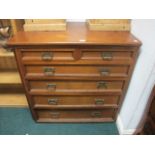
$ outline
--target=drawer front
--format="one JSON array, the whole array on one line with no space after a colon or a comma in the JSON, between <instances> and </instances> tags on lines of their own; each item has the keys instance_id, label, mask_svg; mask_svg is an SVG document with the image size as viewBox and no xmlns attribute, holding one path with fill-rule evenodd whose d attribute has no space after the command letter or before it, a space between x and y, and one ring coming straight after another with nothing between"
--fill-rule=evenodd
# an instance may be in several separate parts
<instances>
[{"instance_id":1,"label":"drawer front","mask_svg":"<svg viewBox=\"0 0 155 155\"><path fill-rule=\"evenodd\" d=\"M102 62L103 61L118 61L118 62L123 60L126 61L131 59L133 55L133 52L131 51L124 51L112 49L113 50L109 49L80 49L76 48L72 49L68 48L63 48L59 49L41 49L21 50L22 52L22 59L24 63L32 63L30 64L37 63L44 63L46 64L52 62L60 62L62 61L77 62L78 59L80 62L87 61L95 61L97 60Z\"/></svg>"},{"instance_id":2,"label":"drawer front","mask_svg":"<svg viewBox=\"0 0 155 155\"><path fill-rule=\"evenodd\" d=\"M82 54L82 59L85 60L105 60L103 61L113 60L128 59L132 58L132 54L134 54L130 51L119 51L103 50L93 49L89 49L87 50L82 50L83 56Z\"/></svg>"},{"instance_id":3,"label":"drawer front","mask_svg":"<svg viewBox=\"0 0 155 155\"><path fill-rule=\"evenodd\" d=\"M82 97L84 96L34 96L33 99L34 103L34 107L67 107L85 107L94 107L111 106L115 106L117 105L119 100L119 96L86 96Z\"/></svg>"},{"instance_id":4,"label":"drawer front","mask_svg":"<svg viewBox=\"0 0 155 155\"><path fill-rule=\"evenodd\" d=\"M63 91L63 92L68 90L72 91L76 90L75 91L79 90L86 91L98 91L114 89L122 89L123 87L124 82L122 81L30 81L29 84L30 89L34 89L50 91L56 91L60 92Z\"/></svg>"},{"instance_id":5,"label":"drawer front","mask_svg":"<svg viewBox=\"0 0 155 155\"><path fill-rule=\"evenodd\" d=\"M115 111L114 109L104 109L102 110L37 110L38 119L57 119L55 120L60 119L88 119L105 118L110 118L112 119L114 115Z\"/></svg>"},{"instance_id":6,"label":"drawer front","mask_svg":"<svg viewBox=\"0 0 155 155\"><path fill-rule=\"evenodd\" d=\"M63 48L65 49L34 49L27 51L29 50L22 50L22 59L24 60L28 60L43 61L47 62L51 61L60 60L74 60L73 55L73 51L74 53L75 49L67 49Z\"/></svg>"},{"instance_id":7,"label":"drawer front","mask_svg":"<svg viewBox=\"0 0 155 155\"><path fill-rule=\"evenodd\" d=\"M129 66L57 66L51 65L53 66L27 66L25 67L27 76L37 76L35 77L42 76L86 76L101 77L105 76L118 77L124 77L128 75Z\"/></svg>"}]
</instances>

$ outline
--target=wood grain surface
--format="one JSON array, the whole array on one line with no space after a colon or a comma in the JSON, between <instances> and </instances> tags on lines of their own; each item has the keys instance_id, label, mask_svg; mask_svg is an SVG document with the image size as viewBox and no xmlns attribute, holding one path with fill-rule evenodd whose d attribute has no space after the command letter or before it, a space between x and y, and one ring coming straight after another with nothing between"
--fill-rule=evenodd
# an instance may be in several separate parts
<instances>
[{"instance_id":1,"label":"wood grain surface","mask_svg":"<svg viewBox=\"0 0 155 155\"><path fill-rule=\"evenodd\" d=\"M93 31L93 32L88 30L86 24L84 23L68 23L67 28L67 30L63 32L17 32L17 34L7 42L9 46L26 45L43 45L62 44L73 44L75 45L80 44L84 44L84 45L88 44L95 45L93 44L100 45L125 45L140 46L140 41L136 38L129 32L123 32L117 31L119 32L110 31L112 32L97 31Z\"/></svg>"},{"instance_id":2,"label":"wood grain surface","mask_svg":"<svg viewBox=\"0 0 155 155\"><path fill-rule=\"evenodd\" d=\"M132 74L138 54L138 52L141 42L129 32L117 32L111 31L107 32L99 31L89 31L85 23L68 23L67 31L63 32L20 32L8 41L8 46L14 47L16 59L22 82L24 86L27 99L33 118L38 122L106 122L115 121L124 99ZM102 104L104 99L105 104L101 105L96 105L96 103ZM50 105L52 104L58 104L56 105Z\"/></svg>"}]
</instances>

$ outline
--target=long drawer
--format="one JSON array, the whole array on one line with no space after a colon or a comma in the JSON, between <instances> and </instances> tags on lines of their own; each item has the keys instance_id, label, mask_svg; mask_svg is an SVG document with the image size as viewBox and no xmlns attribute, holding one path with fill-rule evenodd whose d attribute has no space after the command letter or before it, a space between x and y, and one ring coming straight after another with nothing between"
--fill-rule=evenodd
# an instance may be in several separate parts
<instances>
[{"instance_id":1,"label":"long drawer","mask_svg":"<svg viewBox=\"0 0 155 155\"><path fill-rule=\"evenodd\" d=\"M119 96L115 96L111 95L107 96L101 95L103 96L99 95L101 96L33 96L33 104L35 108L82 108L80 107L87 108L92 108L109 107L117 107L119 100Z\"/></svg>"},{"instance_id":2,"label":"long drawer","mask_svg":"<svg viewBox=\"0 0 155 155\"><path fill-rule=\"evenodd\" d=\"M32 90L38 90L53 91L51 92L58 91L58 92L65 91L81 91L79 90L86 91L95 91L110 90L114 90L116 89L121 90L123 88L124 82L125 81L63 81L55 80L51 80L49 81L29 81L29 89Z\"/></svg>"},{"instance_id":3,"label":"long drawer","mask_svg":"<svg viewBox=\"0 0 155 155\"><path fill-rule=\"evenodd\" d=\"M69 62L73 62L77 63L77 61L81 62L94 61L94 62L98 61L102 62L103 61L112 63L113 62L118 63L122 61L124 63L131 60L133 55L133 52L131 51L125 51L117 49L87 49L65 48L57 48L55 49L22 49L22 59L23 63L28 64L49 64L53 62L63 62L67 61L69 64Z\"/></svg>"},{"instance_id":4,"label":"long drawer","mask_svg":"<svg viewBox=\"0 0 155 155\"><path fill-rule=\"evenodd\" d=\"M91 66L73 66L69 65L65 66L61 65L43 66L37 66L27 65L29 66L25 66L26 74L29 77L33 76L37 78L37 77L41 76L71 76L82 77L86 76L97 77L102 77L106 76L111 77L127 77L128 75L129 66L108 66L104 65L96 66L95 65Z\"/></svg>"},{"instance_id":5,"label":"long drawer","mask_svg":"<svg viewBox=\"0 0 155 155\"><path fill-rule=\"evenodd\" d=\"M67 122L81 122L86 121L90 122L97 121L101 122L104 121L113 121L113 118L115 114L115 109L111 109L93 110L77 110L73 109L75 110L39 110L35 111L37 112L38 121L41 122L62 122L60 121Z\"/></svg>"}]
</instances>

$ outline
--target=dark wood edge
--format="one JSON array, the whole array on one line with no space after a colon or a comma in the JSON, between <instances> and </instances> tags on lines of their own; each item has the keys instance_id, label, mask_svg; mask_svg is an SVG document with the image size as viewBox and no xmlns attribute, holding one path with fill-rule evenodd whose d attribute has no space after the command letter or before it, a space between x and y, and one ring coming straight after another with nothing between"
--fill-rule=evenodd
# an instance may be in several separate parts
<instances>
[{"instance_id":1,"label":"dark wood edge","mask_svg":"<svg viewBox=\"0 0 155 155\"><path fill-rule=\"evenodd\" d=\"M72 48L74 49L80 46L82 46L81 50L82 49L87 49L91 48L96 49L94 48L98 49L101 48L101 50L106 49L110 47L111 50L114 51L123 49L121 50L123 51L131 51L135 48L136 49L142 45L140 44L134 44L136 45L129 44L125 45L119 44L114 45L114 44L97 44L89 43L91 44L82 43L84 44L78 43L80 44L72 43L67 43L65 44L61 43L45 44L24 44L24 43L19 45L15 44L10 44L12 43L7 42L7 46L10 48L16 48L25 49L40 48L44 49L55 48L60 48L61 45L61 48ZM124 49L124 47L126 48L128 49ZM111 47L112 46L114 47Z\"/></svg>"},{"instance_id":2,"label":"dark wood edge","mask_svg":"<svg viewBox=\"0 0 155 155\"><path fill-rule=\"evenodd\" d=\"M116 104L109 105L111 104L100 105L96 106L97 105L58 105L54 106L46 105L36 105L38 104L34 105L34 109L52 109L50 110L55 109L102 109L115 108L113 109L117 108L116 109L118 108L118 105Z\"/></svg>"},{"instance_id":3,"label":"dark wood edge","mask_svg":"<svg viewBox=\"0 0 155 155\"><path fill-rule=\"evenodd\" d=\"M114 119L112 118L98 118L94 119L96 118L91 119L93 118L87 119L82 118L80 119L48 119L44 118L46 119L40 119L36 120L36 122L41 123L52 123L50 122L62 123L66 122L67 123L89 123L87 122L94 123L92 122L96 123L109 122L114 122Z\"/></svg>"},{"instance_id":4,"label":"dark wood edge","mask_svg":"<svg viewBox=\"0 0 155 155\"><path fill-rule=\"evenodd\" d=\"M83 96L88 95L96 95L94 96L99 95L107 95L105 94L112 95L119 95L123 92L122 91L121 89L116 90L112 90L98 91L94 92L96 91L73 91L75 92L71 91L62 91L60 92L56 91L58 92L53 91L49 92L51 91L36 90L38 91L32 89L32 90L29 91L29 94L32 95L48 95L46 96L51 95L61 95L70 96L74 95L72 96L78 95L82 96L83 94Z\"/></svg>"},{"instance_id":5,"label":"dark wood edge","mask_svg":"<svg viewBox=\"0 0 155 155\"><path fill-rule=\"evenodd\" d=\"M130 66L128 65L132 64L132 59L130 58L126 58L128 59L124 59L122 60L120 59L108 61L100 60L80 60L76 61L74 60L58 61L54 60L50 61L46 61L44 62L40 60L39 61L33 60L26 60L22 59L23 64L26 66L36 66L47 65L47 66L51 65L62 66L62 64L65 66L71 66L69 65L78 66L84 66L82 65L87 66L93 65L96 66L100 66L104 65L109 66ZM60 63L61 61L61 65Z\"/></svg>"},{"instance_id":6,"label":"dark wood edge","mask_svg":"<svg viewBox=\"0 0 155 155\"><path fill-rule=\"evenodd\" d=\"M117 82L121 81L120 82L127 80L127 76L118 77L117 75L117 77L115 76L111 77L113 76L109 77L111 76L102 76L98 77L88 76L38 76L40 75L36 76L29 76L28 73L25 77L25 79L30 80L30 81L33 80L37 81L42 80L53 80L58 81L56 80L63 81L67 81L69 80L82 81L80 80L85 81L100 81L104 80L103 81L105 80L110 82L110 81L114 82L113 81Z\"/></svg>"}]
</instances>

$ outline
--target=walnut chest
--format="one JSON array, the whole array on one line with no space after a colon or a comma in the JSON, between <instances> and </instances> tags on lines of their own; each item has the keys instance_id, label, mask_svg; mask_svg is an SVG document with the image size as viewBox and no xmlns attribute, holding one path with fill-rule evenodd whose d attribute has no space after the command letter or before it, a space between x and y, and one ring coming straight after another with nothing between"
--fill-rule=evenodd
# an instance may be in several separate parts
<instances>
[{"instance_id":1,"label":"walnut chest","mask_svg":"<svg viewBox=\"0 0 155 155\"><path fill-rule=\"evenodd\" d=\"M29 105L33 118L38 122L106 122L115 121L118 112L124 99L136 60L138 54L138 50L141 44L139 40L133 36L130 32L115 32L93 31L89 31L84 23L68 23L66 31L48 32L19 32L8 41L8 45L14 49L18 67Z\"/></svg>"}]
</instances>

